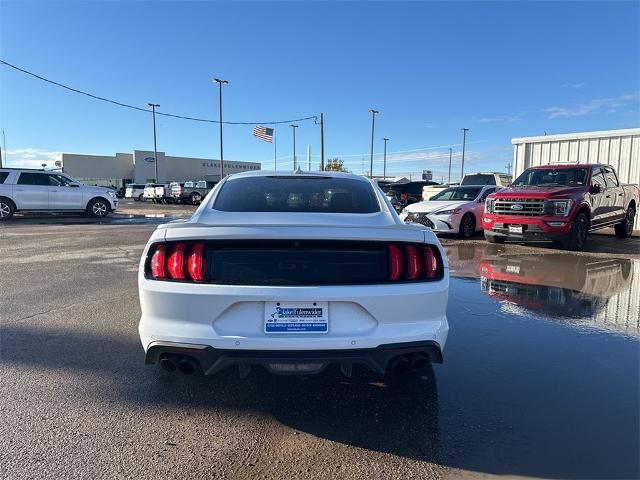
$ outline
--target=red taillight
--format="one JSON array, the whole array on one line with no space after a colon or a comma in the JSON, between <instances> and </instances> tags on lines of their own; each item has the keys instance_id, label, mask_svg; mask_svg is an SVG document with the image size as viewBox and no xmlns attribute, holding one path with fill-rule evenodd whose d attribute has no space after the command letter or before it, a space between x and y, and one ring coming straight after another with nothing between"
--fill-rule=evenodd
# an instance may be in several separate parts
<instances>
[{"instance_id":1,"label":"red taillight","mask_svg":"<svg viewBox=\"0 0 640 480\"><path fill-rule=\"evenodd\" d=\"M184 255L186 246L182 243L176 243L172 248L167 258L167 271L171 279L180 280L185 279L185 274L184 265L185 255Z\"/></svg>"},{"instance_id":2,"label":"red taillight","mask_svg":"<svg viewBox=\"0 0 640 480\"><path fill-rule=\"evenodd\" d=\"M155 250L152 256L150 264L150 268L152 277L160 279L165 278L165 259L166 247L164 244L160 244L155 247Z\"/></svg>"},{"instance_id":3,"label":"red taillight","mask_svg":"<svg viewBox=\"0 0 640 480\"><path fill-rule=\"evenodd\" d=\"M438 269L437 258L434 251L432 247L424 247L425 276L427 279L431 279L435 277Z\"/></svg>"},{"instance_id":4,"label":"red taillight","mask_svg":"<svg viewBox=\"0 0 640 480\"><path fill-rule=\"evenodd\" d=\"M405 249L407 261L407 280L414 280L419 278L423 270L423 266L422 259L418 250L415 246L406 246Z\"/></svg>"},{"instance_id":5,"label":"red taillight","mask_svg":"<svg viewBox=\"0 0 640 480\"><path fill-rule=\"evenodd\" d=\"M388 281L400 281L427 280L436 278L438 273L438 257L433 247L427 246L422 247L415 245L388 245L389 272Z\"/></svg>"},{"instance_id":6,"label":"red taillight","mask_svg":"<svg viewBox=\"0 0 640 480\"><path fill-rule=\"evenodd\" d=\"M403 256L400 248L395 245L389 245L388 249L389 259L389 280L394 281L399 280L402 275L403 271Z\"/></svg>"},{"instance_id":7,"label":"red taillight","mask_svg":"<svg viewBox=\"0 0 640 480\"><path fill-rule=\"evenodd\" d=\"M192 280L197 281L204 281L204 245L200 243L194 245L191 250L187 258L187 269L188 273Z\"/></svg>"}]
</instances>

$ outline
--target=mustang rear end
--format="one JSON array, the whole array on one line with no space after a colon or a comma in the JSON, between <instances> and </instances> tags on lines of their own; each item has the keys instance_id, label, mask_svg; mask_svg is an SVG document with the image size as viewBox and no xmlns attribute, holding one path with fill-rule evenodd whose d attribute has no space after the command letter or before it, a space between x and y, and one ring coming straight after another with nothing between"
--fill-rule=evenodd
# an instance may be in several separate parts
<instances>
[{"instance_id":1,"label":"mustang rear end","mask_svg":"<svg viewBox=\"0 0 640 480\"><path fill-rule=\"evenodd\" d=\"M139 330L148 363L159 363L165 370L211 374L230 366L238 366L241 376L246 376L253 365L262 365L275 374L317 373L330 364L338 364L345 375L350 375L354 364L362 364L380 373L422 368L431 363L440 363L448 331L446 312L448 289L448 264L439 242L430 230L403 224L381 191L365 178L350 175L253 172L228 177L211 192L190 221L159 226L150 239L140 262L139 285L142 314Z\"/></svg>"}]
</instances>

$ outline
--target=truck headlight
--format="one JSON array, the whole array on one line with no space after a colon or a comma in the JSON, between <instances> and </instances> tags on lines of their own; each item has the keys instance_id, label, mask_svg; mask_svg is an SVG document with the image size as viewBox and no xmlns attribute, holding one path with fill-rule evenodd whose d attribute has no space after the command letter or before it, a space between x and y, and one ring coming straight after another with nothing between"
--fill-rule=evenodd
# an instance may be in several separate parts
<instances>
[{"instance_id":1,"label":"truck headlight","mask_svg":"<svg viewBox=\"0 0 640 480\"><path fill-rule=\"evenodd\" d=\"M484 213L492 213L493 211L493 199L488 199L488 197L485 201L484 208Z\"/></svg>"},{"instance_id":2,"label":"truck headlight","mask_svg":"<svg viewBox=\"0 0 640 480\"><path fill-rule=\"evenodd\" d=\"M568 199L563 200L554 200L546 202L545 214L546 212L554 216L568 216L572 205L572 200Z\"/></svg>"}]
</instances>

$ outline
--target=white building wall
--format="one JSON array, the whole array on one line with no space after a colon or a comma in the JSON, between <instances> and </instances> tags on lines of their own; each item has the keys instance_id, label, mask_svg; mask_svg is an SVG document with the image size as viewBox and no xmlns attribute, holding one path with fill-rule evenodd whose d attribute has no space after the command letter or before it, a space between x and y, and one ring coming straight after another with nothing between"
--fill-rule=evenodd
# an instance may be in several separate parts
<instances>
[{"instance_id":1,"label":"white building wall","mask_svg":"<svg viewBox=\"0 0 640 480\"><path fill-rule=\"evenodd\" d=\"M600 163L612 165L617 171L621 182L638 185L640 181L640 128L629 129L587 132L557 135L517 138L511 139L514 146L514 159L513 163L514 179L529 167L558 163L580 163L587 164ZM636 229L640 228L640 216L636 216Z\"/></svg>"},{"instance_id":2,"label":"white building wall","mask_svg":"<svg viewBox=\"0 0 640 480\"><path fill-rule=\"evenodd\" d=\"M62 153L62 159L63 171L76 178L81 179L133 179L133 155L125 153L118 153L114 156L106 156L75 154L70 154Z\"/></svg>"}]
</instances>

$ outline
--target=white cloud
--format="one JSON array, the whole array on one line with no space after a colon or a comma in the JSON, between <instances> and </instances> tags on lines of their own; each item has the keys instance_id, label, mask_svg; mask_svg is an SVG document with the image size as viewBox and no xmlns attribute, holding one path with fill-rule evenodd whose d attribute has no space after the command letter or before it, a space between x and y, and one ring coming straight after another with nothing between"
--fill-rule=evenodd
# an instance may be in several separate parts
<instances>
[{"instance_id":1,"label":"white cloud","mask_svg":"<svg viewBox=\"0 0 640 480\"><path fill-rule=\"evenodd\" d=\"M549 119L562 118L568 118L587 115L604 112L609 113L614 113L621 108L631 104L637 104L640 98L638 92L612 97L606 97L591 100L583 104L566 107L562 107L556 106L543 109Z\"/></svg>"},{"instance_id":2,"label":"white cloud","mask_svg":"<svg viewBox=\"0 0 640 480\"><path fill-rule=\"evenodd\" d=\"M577 89L586 86L586 83L580 82L578 83L566 83L561 86L564 88L570 88Z\"/></svg>"},{"instance_id":3,"label":"white cloud","mask_svg":"<svg viewBox=\"0 0 640 480\"><path fill-rule=\"evenodd\" d=\"M23 148L19 149L7 150L4 154L3 162L5 166L29 168L40 168L44 163L49 167L53 167L55 162L62 159L62 152L52 151L34 148Z\"/></svg>"},{"instance_id":4,"label":"white cloud","mask_svg":"<svg viewBox=\"0 0 640 480\"><path fill-rule=\"evenodd\" d=\"M516 123L520 122L522 118L522 114L514 114L510 115L500 115L489 117L481 117L478 122L487 123Z\"/></svg>"}]
</instances>

